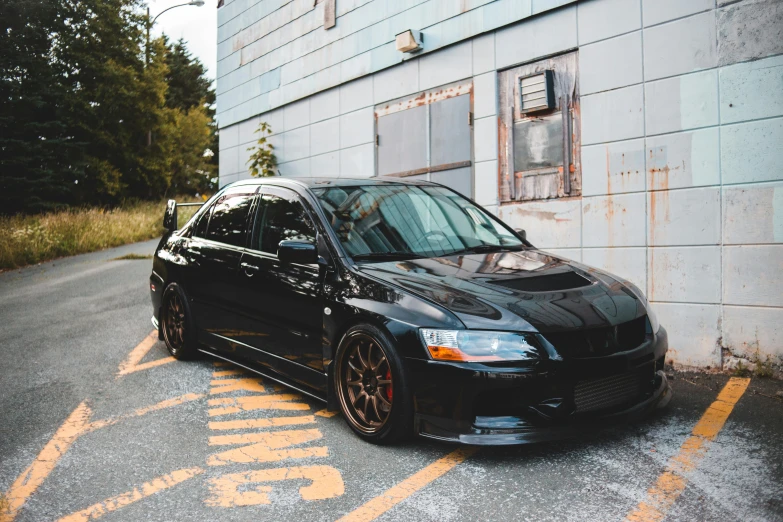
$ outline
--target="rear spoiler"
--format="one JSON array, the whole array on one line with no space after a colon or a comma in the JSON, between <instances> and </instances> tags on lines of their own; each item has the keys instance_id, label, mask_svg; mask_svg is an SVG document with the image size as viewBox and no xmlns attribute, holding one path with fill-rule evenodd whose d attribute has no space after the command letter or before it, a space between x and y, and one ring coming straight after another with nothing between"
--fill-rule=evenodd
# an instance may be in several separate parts
<instances>
[{"instance_id":1,"label":"rear spoiler","mask_svg":"<svg viewBox=\"0 0 783 522\"><path fill-rule=\"evenodd\" d=\"M177 203L174 199L168 200L163 222L164 228L170 231L178 230L177 207L198 207L203 206L204 203Z\"/></svg>"}]
</instances>

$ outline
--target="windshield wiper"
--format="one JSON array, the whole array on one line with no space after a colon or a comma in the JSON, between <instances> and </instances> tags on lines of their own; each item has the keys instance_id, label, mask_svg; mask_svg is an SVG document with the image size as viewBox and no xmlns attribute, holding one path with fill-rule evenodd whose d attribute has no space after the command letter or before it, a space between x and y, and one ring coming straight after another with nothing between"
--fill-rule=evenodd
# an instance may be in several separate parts
<instances>
[{"instance_id":1,"label":"windshield wiper","mask_svg":"<svg viewBox=\"0 0 783 522\"><path fill-rule=\"evenodd\" d=\"M497 252L505 250L517 250L524 247L524 245L514 246L493 245L483 244L451 252L443 255L443 257L466 254L475 254Z\"/></svg>"},{"instance_id":2,"label":"windshield wiper","mask_svg":"<svg viewBox=\"0 0 783 522\"><path fill-rule=\"evenodd\" d=\"M393 259L397 260L414 259L421 259L425 257L421 255L410 252L398 251L394 251L390 252L377 252L358 254L350 256L356 261L386 260Z\"/></svg>"}]
</instances>

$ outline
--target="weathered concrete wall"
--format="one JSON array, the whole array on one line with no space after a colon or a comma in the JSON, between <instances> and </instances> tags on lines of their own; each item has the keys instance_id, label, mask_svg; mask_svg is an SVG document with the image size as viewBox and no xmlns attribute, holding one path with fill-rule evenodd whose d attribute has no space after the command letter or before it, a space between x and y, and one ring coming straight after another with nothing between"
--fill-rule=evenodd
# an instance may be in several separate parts
<instances>
[{"instance_id":1,"label":"weathered concrete wall","mask_svg":"<svg viewBox=\"0 0 783 522\"><path fill-rule=\"evenodd\" d=\"M590 0L577 2L521 0L513 3L439 0L440 16L425 31L425 47L434 41L448 47L393 65L390 57L380 69L347 67L349 76L331 75L334 87L326 89L319 83L307 88L321 91L309 97L283 69L258 80L273 96L254 95L228 103L233 80L219 79L221 127L221 185L246 176L246 150L260 119L272 124L282 175L370 176L375 175L374 106L451 82L473 82L474 198L515 227L525 228L535 245L626 277L645 290L669 333L673 359L682 365L719 367L731 354L783 363L783 96L783 2L776 0ZM581 115L582 197L499 205L497 144L498 70L578 48ZM241 29L224 29L221 37L240 47L221 59L236 60L252 42L235 40ZM407 1L403 28L425 28L414 5L429 3ZM233 0L222 9L241 5L257 14L273 0ZM389 34L373 36L390 44L388 20L375 16L372 33L386 29ZM350 5L354 11L367 2L337 0L339 14ZM223 26L242 15L237 7L221 16ZM282 107L267 111L271 98ZM324 72L333 66L319 59ZM309 33L330 33L319 27Z\"/></svg>"},{"instance_id":2,"label":"weathered concrete wall","mask_svg":"<svg viewBox=\"0 0 783 522\"><path fill-rule=\"evenodd\" d=\"M336 0L338 24L330 30L323 30L325 2L310 0L227 0L218 13L218 45L217 88L219 125L224 127L243 120L250 114L258 114L400 63L409 56L396 52L394 40L396 34L408 29L424 31L423 53L427 53L574 1L570 0ZM536 38L525 47L535 56L546 54L550 35L531 35Z\"/></svg>"},{"instance_id":3,"label":"weathered concrete wall","mask_svg":"<svg viewBox=\"0 0 783 522\"><path fill-rule=\"evenodd\" d=\"M712 0L620 2L593 0L578 4L580 75L582 119L583 197L571 204L582 211L563 213L564 201L502 206L501 215L513 225L527 227L534 241L581 258L584 262L623 275L646 290L663 324L669 328L673 360L686 365L719 367L729 354L783 363L783 186L783 47L783 1L745 1L718 6ZM548 208L558 211L560 229L581 229L581 235L559 233L540 241L534 231ZM588 32L580 29L587 13L594 24ZM614 15L620 4L623 10L618 24Z\"/></svg>"}]
</instances>

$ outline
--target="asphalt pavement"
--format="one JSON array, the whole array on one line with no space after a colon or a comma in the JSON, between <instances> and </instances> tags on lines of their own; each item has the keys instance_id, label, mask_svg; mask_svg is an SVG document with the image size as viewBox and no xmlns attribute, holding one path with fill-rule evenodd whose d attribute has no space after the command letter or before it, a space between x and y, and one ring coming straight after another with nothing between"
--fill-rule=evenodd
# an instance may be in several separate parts
<instances>
[{"instance_id":1,"label":"asphalt pavement","mask_svg":"<svg viewBox=\"0 0 783 522\"><path fill-rule=\"evenodd\" d=\"M172 361L152 330L148 283L151 259L117 259L129 254L150 255L156 240L47 263L0 274L0 493L0 521L93 520L294 520L298 522L346 520L618 520L783 521L783 400L775 396L783 387L779 381L735 379L722 375L673 373L674 398L666 410L643 422L615 427L581 439L510 448L463 448L419 439L394 447L377 447L356 439L340 416L326 413L324 404L212 360Z\"/></svg>"}]
</instances>

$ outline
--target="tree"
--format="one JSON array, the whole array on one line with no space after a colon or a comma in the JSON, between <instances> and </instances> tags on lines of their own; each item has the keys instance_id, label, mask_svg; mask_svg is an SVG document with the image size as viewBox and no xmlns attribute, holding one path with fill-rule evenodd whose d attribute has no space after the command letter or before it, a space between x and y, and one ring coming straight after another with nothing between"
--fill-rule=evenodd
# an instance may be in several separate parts
<instances>
[{"instance_id":1,"label":"tree","mask_svg":"<svg viewBox=\"0 0 783 522\"><path fill-rule=\"evenodd\" d=\"M207 69L198 59L193 57L186 47L186 43L181 39L172 45L164 35L164 42L167 48L166 62L168 69L166 80L168 87L166 98L166 107L185 110L201 105L208 107L210 116L214 114L213 106L216 100L215 92L212 86L212 81L207 78Z\"/></svg>"},{"instance_id":2,"label":"tree","mask_svg":"<svg viewBox=\"0 0 783 522\"><path fill-rule=\"evenodd\" d=\"M145 67L143 55L145 18L141 10L141 0L64 0L64 14L70 27L54 45L59 61L67 67L63 82L70 93L66 109L69 127L78 141L85 144L80 153L86 167L80 181L79 201L113 202L122 197L150 197L165 189L166 164L165 151L158 147L146 147L146 134L151 128L154 134L165 122L164 106L166 90L165 48L158 43L152 46L150 65Z\"/></svg>"},{"instance_id":3,"label":"tree","mask_svg":"<svg viewBox=\"0 0 783 522\"><path fill-rule=\"evenodd\" d=\"M76 143L61 120L61 109L66 93L59 81L60 70L51 53L51 38L65 29L64 21L60 15L58 2L43 0L17 0L13 2L0 2L0 206L2 212L15 213L27 208L36 211L47 210L70 202L75 173L80 167L77 162L70 161Z\"/></svg>"},{"instance_id":4,"label":"tree","mask_svg":"<svg viewBox=\"0 0 783 522\"><path fill-rule=\"evenodd\" d=\"M190 121L193 125L193 120L204 121L201 112L205 116L209 130L209 138L207 142L199 141L199 146L203 145L200 165L186 182L183 176L185 172L175 175L177 187L173 187L175 193L182 193L183 190L192 189L202 193L216 189L216 180L214 174L218 168L218 138L215 117L215 108L216 96L212 81L207 76L207 69L198 59L193 57L182 39L171 45L164 37L168 50L166 57L168 72L166 77L168 88L165 107L188 113L186 117L180 117L182 121ZM183 163L193 165L192 161ZM190 155L191 161L196 155ZM198 108L197 114L192 112ZM195 137L193 132L190 137Z\"/></svg>"},{"instance_id":5,"label":"tree","mask_svg":"<svg viewBox=\"0 0 783 522\"><path fill-rule=\"evenodd\" d=\"M150 43L148 64L145 59L146 16L142 0L0 0L0 135L0 212L39 211L74 204L114 204L126 198L156 199L175 191L209 191L216 168L216 133L214 118L215 94L202 63L192 57L181 39L172 46L164 37ZM148 145L146 136L151 131L152 139Z\"/></svg>"},{"instance_id":6,"label":"tree","mask_svg":"<svg viewBox=\"0 0 783 522\"><path fill-rule=\"evenodd\" d=\"M209 192L214 189L214 169L211 163L211 155L205 154L211 142L211 135L210 124L212 120L203 106L199 105L188 110L168 109L169 124L166 139L169 143L171 163L169 168L171 175L166 195L188 194Z\"/></svg>"}]
</instances>

